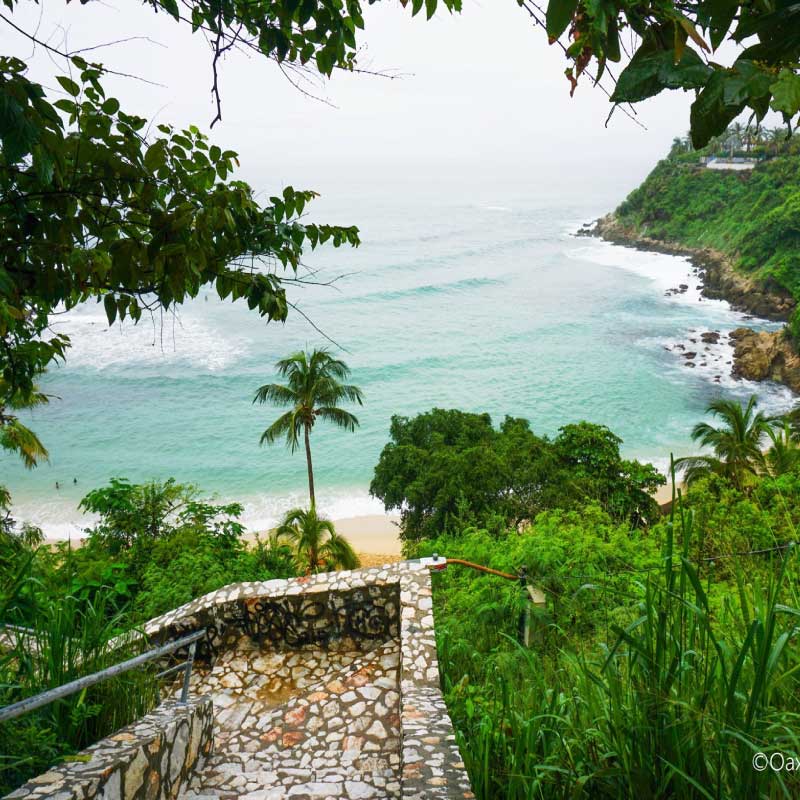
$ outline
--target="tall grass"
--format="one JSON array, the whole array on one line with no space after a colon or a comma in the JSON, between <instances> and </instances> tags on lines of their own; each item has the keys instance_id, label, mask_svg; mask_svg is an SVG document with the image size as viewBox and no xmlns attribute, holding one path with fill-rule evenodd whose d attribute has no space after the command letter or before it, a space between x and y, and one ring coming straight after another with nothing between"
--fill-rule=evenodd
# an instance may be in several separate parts
<instances>
[{"instance_id":1,"label":"tall grass","mask_svg":"<svg viewBox=\"0 0 800 800\"><path fill-rule=\"evenodd\" d=\"M439 642L445 689L463 755L478 798L590 797L595 798L755 798L800 796L798 772L753 769L753 754L780 752L788 759L800 757L800 653L798 643L800 613L798 552L794 547L776 555L770 569L752 571L747 560L735 565L734 591L720 602L709 601L714 566L700 568L689 559L691 541L696 537L691 514L679 512L668 529L660 571L643 575L628 625L611 624L611 641L584 647L560 633L563 647L554 654L523 649L510 639L507 648L488 659L468 650L456 624L443 624Z\"/></svg>"},{"instance_id":2,"label":"tall grass","mask_svg":"<svg viewBox=\"0 0 800 800\"><path fill-rule=\"evenodd\" d=\"M100 591L91 602L71 596L53 598L42 592L36 594L36 613L29 619L30 593L36 578L23 574L31 559L24 559L21 564L23 573L2 601L3 620L22 627L11 630L12 645L0 654L0 706L4 706L120 662L142 651L146 645L141 637L131 638L119 646L109 647L109 642L128 626L125 613L111 610L106 593ZM40 772L147 713L156 704L156 682L152 669L131 671L0 725L0 795L4 794ZM22 596L24 589L27 596L19 608L14 601Z\"/></svg>"}]
</instances>

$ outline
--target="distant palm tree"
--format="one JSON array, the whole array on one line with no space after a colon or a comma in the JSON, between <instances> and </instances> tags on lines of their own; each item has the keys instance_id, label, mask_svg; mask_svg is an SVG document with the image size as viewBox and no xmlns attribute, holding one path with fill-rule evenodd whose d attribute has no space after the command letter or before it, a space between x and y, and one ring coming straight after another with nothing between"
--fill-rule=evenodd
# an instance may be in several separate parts
<instances>
[{"instance_id":1,"label":"distant palm tree","mask_svg":"<svg viewBox=\"0 0 800 800\"><path fill-rule=\"evenodd\" d=\"M778 127L766 131L766 138L770 145L773 154L777 155L782 145L788 138L786 129Z\"/></svg>"},{"instance_id":2,"label":"distant palm tree","mask_svg":"<svg viewBox=\"0 0 800 800\"><path fill-rule=\"evenodd\" d=\"M292 406L291 410L279 417L260 437L260 445L269 444L284 436L292 453L298 448L301 434L304 439L307 462L309 490L311 507L315 507L314 479L310 443L310 433L318 418L353 432L360 423L354 415L340 408L341 401L357 402L361 406L364 398L358 386L340 383L348 378L350 370L344 362L336 359L325 349L316 349L310 352L301 351L277 362L276 367L280 376L287 379L287 385L274 383L260 386L252 402L267 403L276 406Z\"/></svg>"},{"instance_id":3,"label":"distant palm tree","mask_svg":"<svg viewBox=\"0 0 800 800\"><path fill-rule=\"evenodd\" d=\"M359 559L349 542L343 537L338 535L332 522L317 515L314 505L308 510L297 508L289 511L275 531L274 542L279 543L286 539L292 546L298 571L307 574L338 569L353 569L359 566Z\"/></svg>"},{"instance_id":4,"label":"distant palm tree","mask_svg":"<svg viewBox=\"0 0 800 800\"><path fill-rule=\"evenodd\" d=\"M792 430L788 419L783 419L781 427L768 429L768 435L771 441L771 446L764 455L764 467L767 472L774 477L793 471L800 463L800 444Z\"/></svg>"},{"instance_id":5,"label":"distant palm tree","mask_svg":"<svg viewBox=\"0 0 800 800\"><path fill-rule=\"evenodd\" d=\"M770 420L761 412L756 412L757 398L752 396L745 407L732 400L717 399L708 406L708 411L722 420L723 424L717 427L705 422L697 423L691 434L693 440L703 446L712 448L714 454L679 459L675 465L685 467L685 480L689 483L701 476L711 473L718 474L728 478L740 489L744 488L747 477L755 474L763 465L761 442L771 429Z\"/></svg>"}]
</instances>

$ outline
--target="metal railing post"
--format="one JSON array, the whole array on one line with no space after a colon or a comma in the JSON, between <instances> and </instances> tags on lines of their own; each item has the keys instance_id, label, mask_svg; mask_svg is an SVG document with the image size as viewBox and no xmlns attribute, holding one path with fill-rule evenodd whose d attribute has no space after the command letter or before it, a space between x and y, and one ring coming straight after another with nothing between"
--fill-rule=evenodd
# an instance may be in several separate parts
<instances>
[{"instance_id":1,"label":"metal railing post","mask_svg":"<svg viewBox=\"0 0 800 800\"><path fill-rule=\"evenodd\" d=\"M196 641L193 641L190 645L188 651L188 656L185 665L182 690L181 692L180 701L183 704L187 704L190 685L190 679L196 648Z\"/></svg>"}]
</instances>

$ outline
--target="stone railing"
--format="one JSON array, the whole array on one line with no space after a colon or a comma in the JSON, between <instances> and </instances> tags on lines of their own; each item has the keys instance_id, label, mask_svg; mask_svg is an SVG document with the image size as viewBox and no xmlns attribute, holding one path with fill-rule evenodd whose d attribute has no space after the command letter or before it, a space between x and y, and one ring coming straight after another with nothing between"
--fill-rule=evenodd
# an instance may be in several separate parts
<instances>
[{"instance_id":1,"label":"stone railing","mask_svg":"<svg viewBox=\"0 0 800 800\"><path fill-rule=\"evenodd\" d=\"M31 798L39 800L165 800L178 797L184 790L195 772L201 768L213 746L213 708L210 698L195 698L184 704L167 700L150 714L86 749L74 760L56 767L36 777L7 796L8 800Z\"/></svg>"}]
</instances>

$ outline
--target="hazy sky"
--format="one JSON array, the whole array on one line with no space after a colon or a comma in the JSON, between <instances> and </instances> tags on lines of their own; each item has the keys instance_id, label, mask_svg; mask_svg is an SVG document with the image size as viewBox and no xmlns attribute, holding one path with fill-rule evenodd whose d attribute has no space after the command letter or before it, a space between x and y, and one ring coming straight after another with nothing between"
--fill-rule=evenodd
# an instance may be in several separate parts
<instances>
[{"instance_id":1,"label":"hazy sky","mask_svg":"<svg viewBox=\"0 0 800 800\"><path fill-rule=\"evenodd\" d=\"M634 186L688 125L689 93L671 92L637 107L644 130L618 111L607 129L603 126L610 107L605 95L585 79L573 98L569 97L565 58L512 0L466 0L461 15L438 14L429 23L394 0L366 7L363 65L399 71L404 76L397 80L338 74L320 89L336 108L306 98L289 84L271 61L233 53L222 66L223 122L213 129L214 140L241 153L243 177L261 189L287 182L324 189L340 184L392 180L424 182L434 187L461 180L534 182L541 187L560 185L574 191L591 191L593 183L618 181L626 190ZM65 32L70 50L131 36L149 37L92 52L116 70L135 73L164 86L155 87L130 79L106 79L106 85L128 110L182 125L193 122L206 129L212 117L210 57L207 42L164 14L156 14L132 0L66 4L61 0L42 0L41 7L22 2L13 18L34 27L42 10L38 36L60 42ZM3 26L3 51L30 54L30 44ZM53 64L41 50L34 60L34 75L52 87Z\"/></svg>"}]
</instances>

